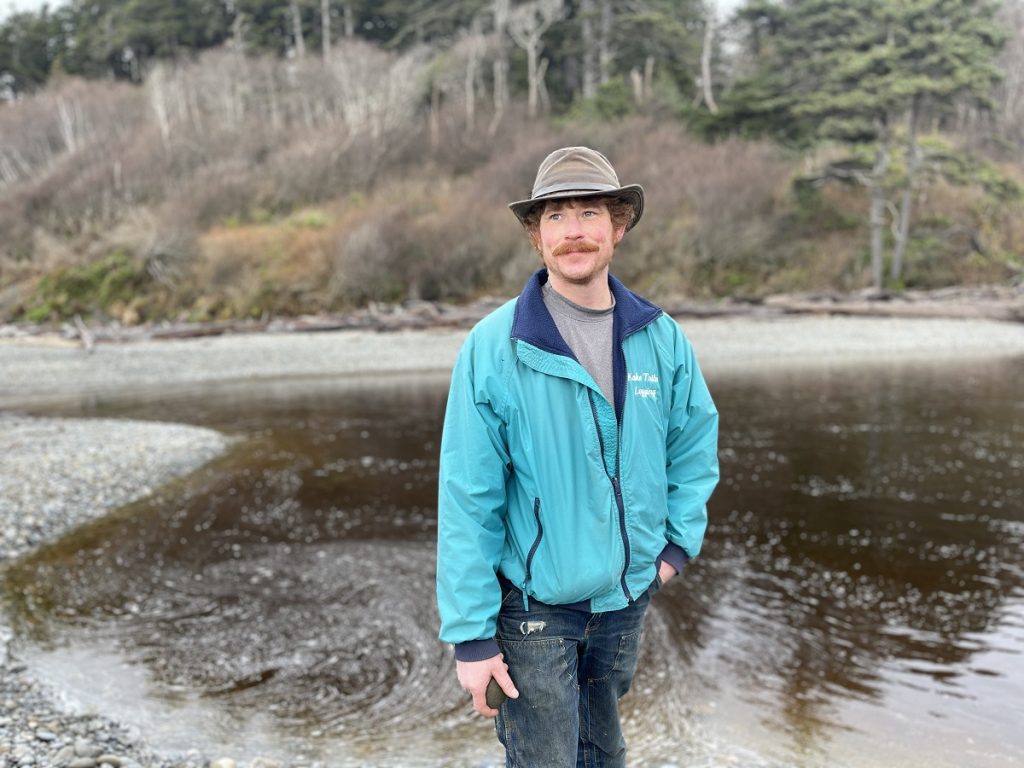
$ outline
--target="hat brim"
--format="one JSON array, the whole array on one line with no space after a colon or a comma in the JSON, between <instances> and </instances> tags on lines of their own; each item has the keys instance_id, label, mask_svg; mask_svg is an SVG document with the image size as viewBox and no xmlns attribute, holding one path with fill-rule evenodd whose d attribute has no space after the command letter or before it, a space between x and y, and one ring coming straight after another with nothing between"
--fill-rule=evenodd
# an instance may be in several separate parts
<instances>
[{"instance_id":1,"label":"hat brim","mask_svg":"<svg viewBox=\"0 0 1024 768\"><path fill-rule=\"evenodd\" d=\"M640 185L627 185L619 188L603 189L567 189L555 191L534 198L510 203L509 207L520 222L525 225L525 219L534 208L547 202L554 200L576 198L605 197L613 197L625 200L632 204L634 211L632 219L626 226L627 231L635 226L640 219L644 209L644 191Z\"/></svg>"}]
</instances>

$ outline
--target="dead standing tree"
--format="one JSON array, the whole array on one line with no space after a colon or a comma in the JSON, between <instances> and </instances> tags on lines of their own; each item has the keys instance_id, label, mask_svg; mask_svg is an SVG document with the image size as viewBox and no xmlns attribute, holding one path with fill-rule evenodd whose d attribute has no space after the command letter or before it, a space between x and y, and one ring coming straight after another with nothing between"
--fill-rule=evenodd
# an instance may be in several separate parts
<instances>
[{"instance_id":1,"label":"dead standing tree","mask_svg":"<svg viewBox=\"0 0 1024 768\"><path fill-rule=\"evenodd\" d=\"M610 0L580 0L579 10L582 50L581 59L582 81L582 97L591 98L597 96L598 88L610 82L615 53L612 44L612 34L614 26L614 9Z\"/></svg>"},{"instance_id":2,"label":"dead standing tree","mask_svg":"<svg viewBox=\"0 0 1024 768\"><path fill-rule=\"evenodd\" d=\"M703 100L711 114L717 114L718 108L713 95L712 61L716 24L717 10L715 0L707 0L704 4L705 16L705 27L701 58L701 83Z\"/></svg>"},{"instance_id":3,"label":"dead standing tree","mask_svg":"<svg viewBox=\"0 0 1024 768\"><path fill-rule=\"evenodd\" d=\"M511 37L527 54L528 74L528 113L531 118L536 117L538 103L542 98L546 102L546 92L543 82L547 66L547 58L538 61L543 35L555 21L561 19L564 12L563 0L534 0L512 10L509 15L508 30Z\"/></svg>"},{"instance_id":4,"label":"dead standing tree","mask_svg":"<svg viewBox=\"0 0 1024 768\"><path fill-rule=\"evenodd\" d=\"M469 133L475 130L476 104L476 92L481 87L480 62L486 52L487 41L482 31L482 17L478 14L473 18L469 32L465 33L456 46L456 50L464 53L465 63L464 88L466 129Z\"/></svg>"},{"instance_id":5,"label":"dead standing tree","mask_svg":"<svg viewBox=\"0 0 1024 768\"><path fill-rule=\"evenodd\" d=\"M494 113L488 130L491 136L495 134L503 116L505 107L509 99L508 86L508 50L505 35L508 24L509 11L510 5L509 0L493 0L492 9L495 46L495 58L493 64L493 83Z\"/></svg>"},{"instance_id":6,"label":"dead standing tree","mask_svg":"<svg viewBox=\"0 0 1024 768\"><path fill-rule=\"evenodd\" d=\"M579 16L581 28L582 56L582 95L585 100L596 96L599 76L598 61L598 50L595 44L595 34L594 27L595 17L594 0L581 0Z\"/></svg>"}]
</instances>

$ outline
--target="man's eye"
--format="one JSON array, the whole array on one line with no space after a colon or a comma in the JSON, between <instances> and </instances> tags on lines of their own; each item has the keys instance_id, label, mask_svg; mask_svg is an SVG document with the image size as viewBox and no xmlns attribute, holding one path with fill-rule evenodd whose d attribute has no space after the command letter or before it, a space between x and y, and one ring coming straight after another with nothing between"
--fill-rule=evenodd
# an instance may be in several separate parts
<instances>
[{"instance_id":1,"label":"man's eye","mask_svg":"<svg viewBox=\"0 0 1024 768\"><path fill-rule=\"evenodd\" d=\"M592 217L597 215L597 212L592 210L587 210L583 212L583 215L588 217Z\"/></svg>"},{"instance_id":2,"label":"man's eye","mask_svg":"<svg viewBox=\"0 0 1024 768\"><path fill-rule=\"evenodd\" d=\"M562 215L563 214L557 213L551 213L548 218L552 221L556 221L560 219Z\"/></svg>"}]
</instances>

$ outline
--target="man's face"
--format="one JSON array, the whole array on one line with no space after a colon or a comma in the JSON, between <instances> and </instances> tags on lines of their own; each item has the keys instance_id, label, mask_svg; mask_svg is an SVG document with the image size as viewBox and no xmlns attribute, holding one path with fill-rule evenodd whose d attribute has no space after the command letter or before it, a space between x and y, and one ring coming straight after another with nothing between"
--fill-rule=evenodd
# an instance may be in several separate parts
<instances>
[{"instance_id":1,"label":"man's face","mask_svg":"<svg viewBox=\"0 0 1024 768\"><path fill-rule=\"evenodd\" d=\"M573 285L587 285L596 280L605 281L615 247L624 235L626 226L615 229L605 201L582 199L552 202L547 204L541 216L538 230L533 238L550 275L556 284L560 281Z\"/></svg>"}]
</instances>

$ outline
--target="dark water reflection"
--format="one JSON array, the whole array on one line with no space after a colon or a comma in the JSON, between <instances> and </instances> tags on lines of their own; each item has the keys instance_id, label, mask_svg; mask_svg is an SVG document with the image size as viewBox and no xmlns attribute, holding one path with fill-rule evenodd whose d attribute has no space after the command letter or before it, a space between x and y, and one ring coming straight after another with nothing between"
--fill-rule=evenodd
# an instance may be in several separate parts
<instances>
[{"instance_id":1,"label":"dark water reflection","mask_svg":"<svg viewBox=\"0 0 1024 768\"><path fill-rule=\"evenodd\" d=\"M655 600L637 682L625 708L634 765L1013 765L1024 761L1024 741L1015 722L1024 686L1024 360L975 364L970 369L881 367L710 379L722 415L723 483L714 498L706 553ZM79 405L76 414L168 419L212 426L242 438L228 455L153 498L65 539L7 573L10 608L29 658L41 674L65 686L86 705L138 720L146 734L171 747L198 744L226 754L316 758L328 765L485 765L499 756L489 729L468 715L447 651L437 641L433 597L436 455L446 381L435 379L411 383L392 380L179 393L176 397ZM114 677L107 689L76 673L89 664Z\"/></svg>"}]
</instances>

